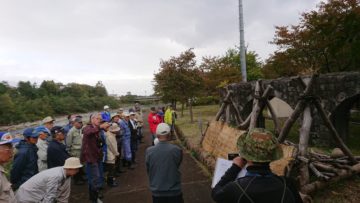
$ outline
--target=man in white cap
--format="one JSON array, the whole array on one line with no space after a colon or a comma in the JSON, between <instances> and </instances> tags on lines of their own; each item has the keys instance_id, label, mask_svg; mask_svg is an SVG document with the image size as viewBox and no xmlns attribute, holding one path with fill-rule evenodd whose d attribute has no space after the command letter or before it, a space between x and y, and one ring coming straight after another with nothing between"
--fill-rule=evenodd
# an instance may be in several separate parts
<instances>
[{"instance_id":1,"label":"man in white cap","mask_svg":"<svg viewBox=\"0 0 360 203\"><path fill-rule=\"evenodd\" d=\"M146 150L146 166L150 184L150 188L152 195L153 203L167 202L176 203L183 203L182 191L181 186L181 174L179 168L182 161L182 149L175 145L168 143L170 133L170 129L169 125L165 123L162 123L157 126L156 131L156 135L159 141L159 143L154 146L150 147Z\"/></svg>"},{"instance_id":2,"label":"man in white cap","mask_svg":"<svg viewBox=\"0 0 360 203\"><path fill-rule=\"evenodd\" d=\"M39 173L28 180L28 181L21 185L16 194L16 198L19 203L40 202L51 202L64 203L68 202L70 194L71 177L78 173L79 170L82 166L80 162L79 158L73 157L69 157L65 162L64 166L57 167L46 170Z\"/></svg>"},{"instance_id":3,"label":"man in white cap","mask_svg":"<svg viewBox=\"0 0 360 203\"><path fill-rule=\"evenodd\" d=\"M13 137L8 133L4 132L0 132L0 202L12 203L16 203L17 202L15 198L14 193L11 187L11 183L7 180L5 173L4 165L12 160L13 154L14 154L13 150L13 146L12 144L21 141L17 139L13 139Z\"/></svg>"}]
</instances>

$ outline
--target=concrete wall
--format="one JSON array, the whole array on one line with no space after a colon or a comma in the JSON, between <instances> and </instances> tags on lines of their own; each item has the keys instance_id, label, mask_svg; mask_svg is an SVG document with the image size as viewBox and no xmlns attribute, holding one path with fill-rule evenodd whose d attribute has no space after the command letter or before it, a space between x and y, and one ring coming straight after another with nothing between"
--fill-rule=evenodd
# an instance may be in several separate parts
<instances>
[{"instance_id":1,"label":"concrete wall","mask_svg":"<svg viewBox=\"0 0 360 203\"><path fill-rule=\"evenodd\" d=\"M342 72L338 73L324 74L319 76L316 80L314 87L312 91L312 95L319 98L323 107L331 118L337 129L345 140L348 136L348 126L345 124L349 116L349 111L353 104L359 103L360 97L360 72ZM294 109L297 103L301 97L304 90L303 86L297 77L289 77L287 78L280 78L272 80L262 80L262 88L266 89L267 85L271 85L274 89L270 97L276 97L284 101ZM231 84L227 87L234 92L232 99L237 104L243 118L245 119L251 111L253 97L256 81L251 82ZM312 132L316 136L312 137L314 142L322 142L326 143L329 139L327 130L323 125L321 120L317 115L316 111L312 111L315 117ZM309 82L310 76L305 76L300 78L305 82ZM221 92L222 97L224 98L226 94L225 88Z\"/></svg>"}]
</instances>

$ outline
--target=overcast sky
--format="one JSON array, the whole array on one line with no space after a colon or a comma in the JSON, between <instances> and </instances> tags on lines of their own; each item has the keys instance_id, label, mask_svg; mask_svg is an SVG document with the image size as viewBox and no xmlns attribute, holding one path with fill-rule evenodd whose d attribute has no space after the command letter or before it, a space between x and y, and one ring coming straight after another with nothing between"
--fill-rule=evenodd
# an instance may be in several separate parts
<instances>
[{"instance_id":1,"label":"overcast sky","mask_svg":"<svg viewBox=\"0 0 360 203\"><path fill-rule=\"evenodd\" d=\"M0 0L0 81L7 81L12 85L16 85L19 80L41 83L42 79L65 83L74 82L95 85L100 79L106 87L109 93L124 94L129 91L134 94L143 95L153 93L152 84L153 74L158 71L160 59L167 59L171 56L176 56L189 48L194 48L198 61L203 56L215 56L224 54L227 49L239 44L238 0L82 0ZM270 42L274 36L274 26L296 24L302 12L315 9L318 0L243 0L245 24L245 40L249 50L256 51L263 61L276 49Z\"/></svg>"}]
</instances>

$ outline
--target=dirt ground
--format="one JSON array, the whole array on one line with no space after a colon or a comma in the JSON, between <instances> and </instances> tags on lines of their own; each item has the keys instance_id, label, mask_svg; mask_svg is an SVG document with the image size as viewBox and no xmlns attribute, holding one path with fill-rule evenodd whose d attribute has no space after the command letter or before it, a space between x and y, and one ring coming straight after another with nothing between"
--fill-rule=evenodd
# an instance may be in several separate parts
<instances>
[{"instance_id":1,"label":"dirt ground","mask_svg":"<svg viewBox=\"0 0 360 203\"><path fill-rule=\"evenodd\" d=\"M148 179L145 167L145 149L151 145L149 130L147 124L144 129L145 143L140 144L137 154L137 160L138 164L134 170L127 170L127 172L121 174L117 179L119 186L114 188L105 187L103 203L152 203L151 194L148 187ZM191 156L188 151L184 150L184 154L183 161L181 166L183 195L185 203L209 203L213 202L210 195L211 193L211 180L209 177ZM72 185L70 203L78 203L89 202L88 195L87 185L78 186L76 185Z\"/></svg>"}]
</instances>

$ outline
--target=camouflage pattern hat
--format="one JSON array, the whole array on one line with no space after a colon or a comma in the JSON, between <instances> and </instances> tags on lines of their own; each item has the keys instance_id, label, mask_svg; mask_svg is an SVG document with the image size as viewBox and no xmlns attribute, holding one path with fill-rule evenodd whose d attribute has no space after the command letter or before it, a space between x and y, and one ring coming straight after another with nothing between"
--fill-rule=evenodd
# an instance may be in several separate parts
<instances>
[{"instance_id":1,"label":"camouflage pattern hat","mask_svg":"<svg viewBox=\"0 0 360 203\"><path fill-rule=\"evenodd\" d=\"M277 140L273 134L269 131L265 129L261 128L256 128L252 130L246 135L240 136L237 143L240 150L239 152L241 157L254 162L270 162L282 158L282 150Z\"/></svg>"}]
</instances>

